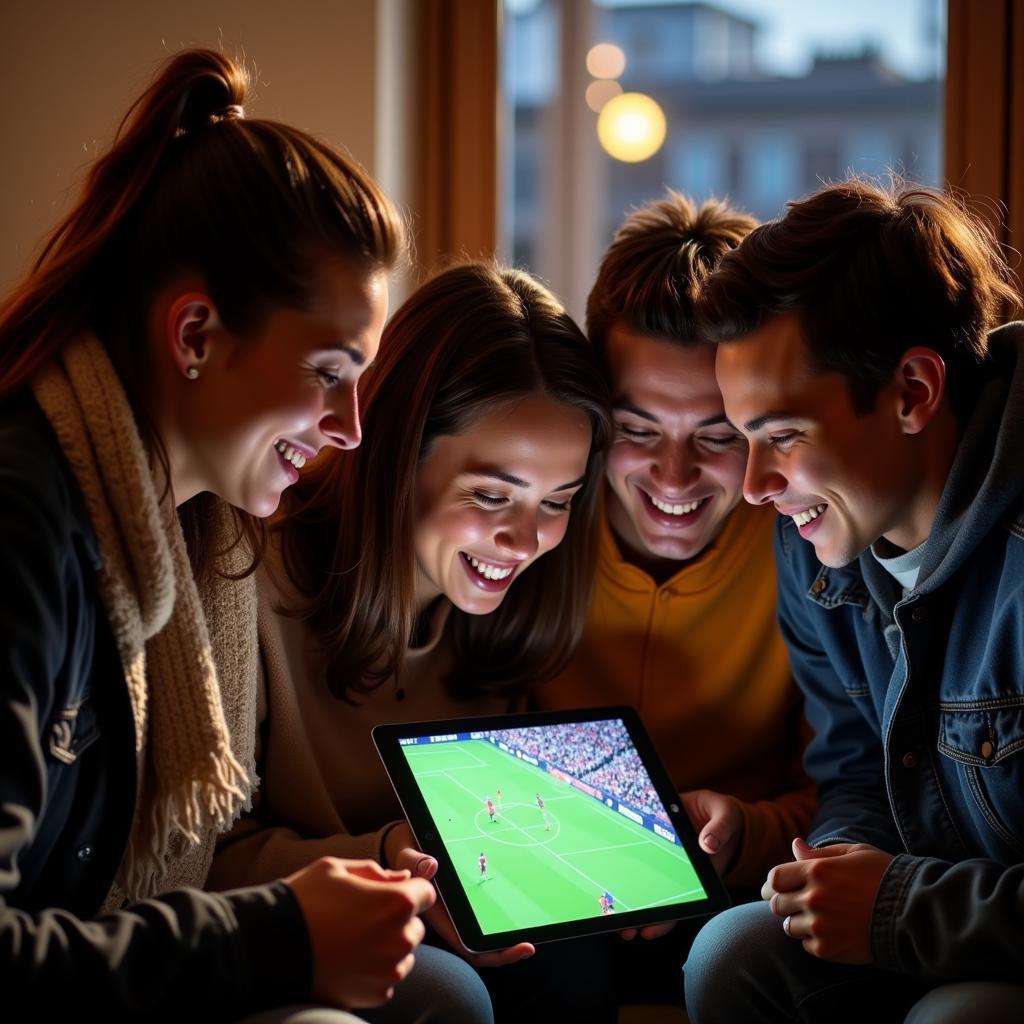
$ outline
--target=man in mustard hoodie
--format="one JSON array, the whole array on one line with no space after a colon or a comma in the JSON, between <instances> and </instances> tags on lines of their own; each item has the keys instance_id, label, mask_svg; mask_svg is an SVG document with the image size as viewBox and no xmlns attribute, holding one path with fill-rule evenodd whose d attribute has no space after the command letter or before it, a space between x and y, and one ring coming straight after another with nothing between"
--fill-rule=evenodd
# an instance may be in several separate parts
<instances>
[{"instance_id":1,"label":"man in mustard hoodie","mask_svg":"<svg viewBox=\"0 0 1024 1024\"><path fill-rule=\"evenodd\" d=\"M753 895L768 869L789 853L791 839L805 831L814 809L813 791L799 764L804 741L801 705L775 618L776 580L772 547L774 511L741 502L747 443L728 421L715 377L715 348L698 338L694 316L706 280L721 258L755 227L755 220L717 200L698 205L671 191L666 197L634 212L621 227L603 258L587 307L587 332L602 358L611 389L618 436L609 455L595 589L585 633L574 660L562 675L534 692L535 705L545 709L625 703L638 708L707 851L729 887ZM627 998L678 1000L680 968L693 929L681 928L660 942L620 951L645 978Z\"/></svg>"}]
</instances>

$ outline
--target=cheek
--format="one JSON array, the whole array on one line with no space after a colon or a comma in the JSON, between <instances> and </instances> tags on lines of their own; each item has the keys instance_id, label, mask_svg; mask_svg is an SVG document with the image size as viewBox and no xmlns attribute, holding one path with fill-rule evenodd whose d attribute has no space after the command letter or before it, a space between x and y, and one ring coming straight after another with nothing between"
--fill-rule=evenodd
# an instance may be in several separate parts
<instances>
[{"instance_id":1,"label":"cheek","mask_svg":"<svg viewBox=\"0 0 1024 1024\"><path fill-rule=\"evenodd\" d=\"M416 530L416 549L422 552L434 548L443 548L450 545L463 546L476 542L488 535L486 512L475 509L449 506L438 508L421 519Z\"/></svg>"},{"instance_id":2,"label":"cheek","mask_svg":"<svg viewBox=\"0 0 1024 1024\"><path fill-rule=\"evenodd\" d=\"M564 538L568 530L570 515L563 515L551 519L540 526L538 533L538 557L558 546Z\"/></svg>"},{"instance_id":3,"label":"cheek","mask_svg":"<svg viewBox=\"0 0 1024 1024\"><path fill-rule=\"evenodd\" d=\"M746 465L746 450L739 452L730 452L717 455L708 460L706 464L708 474L729 494L739 494L742 488Z\"/></svg>"},{"instance_id":4,"label":"cheek","mask_svg":"<svg viewBox=\"0 0 1024 1024\"><path fill-rule=\"evenodd\" d=\"M624 481L625 477L649 464L652 460L651 454L640 448L628 442L619 441L614 444L608 453L606 473L613 485Z\"/></svg>"}]
</instances>

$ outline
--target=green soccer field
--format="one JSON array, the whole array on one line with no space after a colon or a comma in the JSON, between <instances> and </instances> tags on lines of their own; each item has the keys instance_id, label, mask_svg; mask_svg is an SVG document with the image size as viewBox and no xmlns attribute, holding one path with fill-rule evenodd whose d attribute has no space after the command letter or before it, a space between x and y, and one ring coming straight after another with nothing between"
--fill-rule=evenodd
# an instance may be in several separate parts
<instances>
[{"instance_id":1,"label":"green soccer field","mask_svg":"<svg viewBox=\"0 0 1024 1024\"><path fill-rule=\"evenodd\" d=\"M484 934L601 915L600 894L607 889L614 897L617 912L701 899L706 895L684 849L661 838L558 779L481 739L424 745L410 745L403 748ZM491 822L485 803L489 797L496 807L495 822ZM479 854L486 856L486 878L480 873ZM544 813L536 803L537 793L544 799Z\"/></svg>"}]
</instances>

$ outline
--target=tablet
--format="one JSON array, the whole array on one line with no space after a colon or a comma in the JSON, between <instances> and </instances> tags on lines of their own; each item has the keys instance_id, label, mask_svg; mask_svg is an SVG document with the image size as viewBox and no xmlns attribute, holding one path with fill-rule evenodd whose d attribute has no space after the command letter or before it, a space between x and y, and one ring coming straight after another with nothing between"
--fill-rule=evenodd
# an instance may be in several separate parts
<instances>
[{"instance_id":1,"label":"tablet","mask_svg":"<svg viewBox=\"0 0 1024 1024\"><path fill-rule=\"evenodd\" d=\"M438 860L437 888L464 946L474 952L500 949L522 941L538 943L722 911L730 902L690 823L638 717L630 707L607 707L574 711L544 712L377 726L372 736L420 847Z\"/></svg>"}]
</instances>

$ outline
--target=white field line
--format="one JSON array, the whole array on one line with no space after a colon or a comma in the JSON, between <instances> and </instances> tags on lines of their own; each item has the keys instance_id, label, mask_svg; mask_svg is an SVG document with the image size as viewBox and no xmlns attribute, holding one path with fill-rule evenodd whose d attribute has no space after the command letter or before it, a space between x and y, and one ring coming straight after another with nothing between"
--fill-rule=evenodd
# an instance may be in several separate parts
<instances>
[{"instance_id":1,"label":"white field line","mask_svg":"<svg viewBox=\"0 0 1024 1024\"><path fill-rule=\"evenodd\" d=\"M646 846L651 844L646 840L643 839L635 842L575 851L564 852L562 856L571 856L601 852L605 852L609 850L639 846Z\"/></svg>"},{"instance_id":2,"label":"white field line","mask_svg":"<svg viewBox=\"0 0 1024 1024\"><path fill-rule=\"evenodd\" d=\"M689 896L703 891L702 887L698 887L693 889L648 903L633 909L650 909L667 903L680 902L684 900Z\"/></svg>"}]
</instances>

